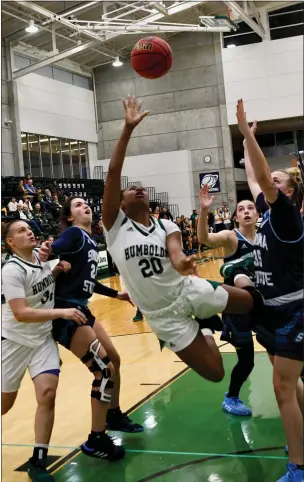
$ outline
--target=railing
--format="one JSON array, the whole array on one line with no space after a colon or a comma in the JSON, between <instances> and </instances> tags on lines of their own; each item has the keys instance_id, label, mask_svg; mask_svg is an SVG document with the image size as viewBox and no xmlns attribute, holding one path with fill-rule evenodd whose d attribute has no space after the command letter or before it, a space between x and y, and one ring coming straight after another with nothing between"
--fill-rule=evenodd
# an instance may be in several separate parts
<instances>
[{"instance_id":1,"label":"railing","mask_svg":"<svg viewBox=\"0 0 304 482\"><path fill-rule=\"evenodd\" d=\"M149 201L152 202L154 201L155 197L155 188L153 187L145 187L145 189L147 192L149 197Z\"/></svg>"},{"instance_id":2,"label":"railing","mask_svg":"<svg viewBox=\"0 0 304 482\"><path fill-rule=\"evenodd\" d=\"M164 207L164 205L168 205L168 193L166 192L162 192L160 193L155 193L155 199L157 199Z\"/></svg>"},{"instance_id":3,"label":"railing","mask_svg":"<svg viewBox=\"0 0 304 482\"><path fill-rule=\"evenodd\" d=\"M93 172L93 179L104 179L103 166L95 166Z\"/></svg>"},{"instance_id":4,"label":"railing","mask_svg":"<svg viewBox=\"0 0 304 482\"><path fill-rule=\"evenodd\" d=\"M179 218L179 206L176 204L168 204L168 206L165 206L169 209L167 210L172 214L174 221L178 216Z\"/></svg>"},{"instance_id":5,"label":"railing","mask_svg":"<svg viewBox=\"0 0 304 482\"><path fill-rule=\"evenodd\" d=\"M142 186L142 182L140 181L131 181L133 182L128 182L127 186L129 187L132 186Z\"/></svg>"}]
</instances>

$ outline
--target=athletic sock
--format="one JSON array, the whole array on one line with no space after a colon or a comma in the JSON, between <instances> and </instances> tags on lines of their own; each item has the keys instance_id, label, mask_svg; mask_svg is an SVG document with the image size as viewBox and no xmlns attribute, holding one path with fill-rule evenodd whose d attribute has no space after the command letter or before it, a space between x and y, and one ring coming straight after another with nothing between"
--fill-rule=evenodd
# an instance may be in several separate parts
<instances>
[{"instance_id":1,"label":"athletic sock","mask_svg":"<svg viewBox=\"0 0 304 482\"><path fill-rule=\"evenodd\" d=\"M48 450L48 445L46 444L35 444L35 447L34 447L32 459L31 459L34 464L40 463L41 464L46 465Z\"/></svg>"}]
</instances>

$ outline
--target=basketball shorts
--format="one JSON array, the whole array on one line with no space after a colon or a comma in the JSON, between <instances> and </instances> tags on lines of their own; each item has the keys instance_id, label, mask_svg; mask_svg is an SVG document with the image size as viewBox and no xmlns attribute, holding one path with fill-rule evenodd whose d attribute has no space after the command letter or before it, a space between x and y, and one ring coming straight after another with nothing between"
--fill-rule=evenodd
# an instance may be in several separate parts
<instances>
[{"instance_id":1,"label":"basketball shorts","mask_svg":"<svg viewBox=\"0 0 304 482\"><path fill-rule=\"evenodd\" d=\"M70 350L71 341L77 329L87 325L80 325L72 320L67 320L59 318L53 321L53 336L56 341L61 345ZM55 308L67 309L70 308L75 308L82 312L86 316L88 325L93 327L95 322L95 318L89 309L88 306L77 304L77 301L73 302L68 300L56 299L55 302Z\"/></svg>"},{"instance_id":2,"label":"basketball shorts","mask_svg":"<svg viewBox=\"0 0 304 482\"><path fill-rule=\"evenodd\" d=\"M230 343L237 348L241 348L247 345L252 343L251 319L250 315L239 315L235 314L233 315L223 314L222 319L224 327L224 330L229 332L230 338Z\"/></svg>"},{"instance_id":3,"label":"basketball shorts","mask_svg":"<svg viewBox=\"0 0 304 482\"><path fill-rule=\"evenodd\" d=\"M57 345L53 338L50 335L40 347L28 347L7 339L2 339L2 392L8 393L18 391L27 368L32 379L33 379L40 374L54 370L60 372L60 359Z\"/></svg>"},{"instance_id":4,"label":"basketball shorts","mask_svg":"<svg viewBox=\"0 0 304 482\"><path fill-rule=\"evenodd\" d=\"M269 316L264 324L256 323L256 337L258 342L266 349L269 354L300 361L304 361L304 315L303 311L297 311L292 314L288 320L281 324L277 319L269 326Z\"/></svg>"},{"instance_id":5,"label":"basketball shorts","mask_svg":"<svg viewBox=\"0 0 304 482\"><path fill-rule=\"evenodd\" d=\"M149 325L160 341L174 352L178 352L190 345L197 335L199 331L199 324L193 317L197 317L201 319L209 318L213 315L223 311L226 308L228 300L228 294L226 290L220 286L213 287L211 283L201 278L188 276L184 280L184 284L181 293L174 303L165 308L154 311L147 311L141 310Z\"/></svg>"}]
</instances>

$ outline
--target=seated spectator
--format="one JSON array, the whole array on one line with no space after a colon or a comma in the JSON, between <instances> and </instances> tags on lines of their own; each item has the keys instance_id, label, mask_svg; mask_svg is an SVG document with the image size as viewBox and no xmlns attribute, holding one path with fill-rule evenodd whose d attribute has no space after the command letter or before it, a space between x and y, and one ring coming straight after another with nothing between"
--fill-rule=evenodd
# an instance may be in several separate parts
<instances>
[{"instance_id":1,"label":"seated spectator","mask_svg":"<svg viewBox=\"0 0 304 482\"><path fill-rule=\"evenodd\" d=\"M53 201L50 190L46 188L44 197L44 201L46 205L46 206L50 205L54 202Z\"/></svg>"},{"instance_id":2,"label":"seated spectator","mask_svg":"<svg viewBox=\"0 0 304 482\"><path fill-rule=\"evenodd\" d=\"M195 254L200 250L200 245L198 241L198 239L196 235L195 234L192 238L192 253Z\"/></svg>"},{"instance_id":3,"label":"seated spectator","mask_svg":"<svg viewBox=\"0 0 304 482\"><path fill-rule=\"evenodd\" d=\"M159 218L160 210L159 206L156 206L155 210L154 211L153 216L156 220L157 219Z\"/></svg>"},{"instance_id":4,"label":"seated spectator","mask_svg":"<svg viewBox=\"0 0 304 482\"><path fill-rule=\"evenodd\" d=\"M53 197L53 204L55 204L61 208L62 207L59 202L58 199L58 198L57 194L53 194L52 199Z\"/></svg>"},{"instance_id":5,"label":"seated spectator","mask_svg":"<svg viewBox=\"0 0 304 482\"><path fill-rule=\"evenodd\" d=\"M15 197L12 197L11 201L9 202L7 207L8 209L9 214L14 213L17 211L17 206L18 204Z\"/></svg>"},{"instance_id":6,"label":"seated spectator","mask_svg":"<svg viewBox=\"0 0 304 482\"><path fill-rule=\"evenodd\" d=\"M32 179L29 179L27 182L27 184L25 184L25 188L29 194L35 194L36 190L37 189L33 186L33 182Z\"/></svg>"},{"instance_id":7,"label":"seated spectator","mask_svg":"<svg viewBox=\"0 0 304 482\"><path fill-rule=\"evenodd\" d=\"M105 248L105 243L106 245L105 239L102 220L99 220L98 224L92 228L92 238L97 244L98 249Z\"/></svg>"},{"instance_id":8,"label":"seated spectator","mask_svg":"<svg viewBox=\"0 0 304 482\"><path fill-rule=\"evenodd\" d=\"M43 218L43 214L41 210L41 206L40 203L37 203L34 205L34 209L32 213L33 213L34 218L40 220L40 222Z\"/></svg>"},{"instance_id":9,"label":"seated spectator","mask_svg":"<svg viewBox=\"0 0 304 482\"><path fill-rule=\"evenodd\" d=\"M15 214L16 217L25 221L30 225L32 229L40 235L42 234L39 226L35 220L34 220L32 215L27 205L25 203L22 208L22 206L18 204L18 209L16 213Z\"/></svg>"},{"instance_id":10,"label":"seated spectator","mask_svg":"<svg viewBox=\"0 0 304 482\"><path fill-rule=\"evenodd\" d=\"M169 210L165 207L164 206L161 210L161 212L159 218L162 219L162 218L164 219L168 219L172 221L173 223L173 217Z\"/></svg>"},{"instance_id":11,"label":"seated spectator","mask_svg":"<svg viewBox=\"0 0 304 482\"><path fill-rule=\"evenodd\" d=\"M51 245L54 241L55 240L53 235L48 235L47 240Z\"/></svg>"},{"instance_id":12,"label":"seated spectator","mask_svg":"<svg viewBox=\"0 0 304 482\"><path fill-rule=\"evenodd\" d=\"M181 231L183 230L183 228L184 224L181 222L181 218L179 217L177 217L175 222L177 226L178 226Z\"/></svg>"},{"instance_id":13,"label":"seated spectator","mask_svg":"<svg viewBox=\"0 0 304 482\"><path fill-rule=\"evenodd\" d=\"M21 197L25 195L26 194L26 190L25 189L23 180L20 180L16 190L16 192L19 198L20 197Z\"/></svg>"},{"instance_id":14,"label":"seated spectator","mask_svg":"<svg viewBox=\"0 0 304 482\"><path fill-rule=\"evenodd\" d=\"M149 213L151 217L153 214L152 208L150 206L149 209Z\"/></svg>"},{"instance_id":15,"label":"seated spectator","mask_svg":"<svg viewBox=\"0 0 304 482\"><path fill-rule=\"evenodd\" d=\"M182 231L182 237L183 247L186 252L187 253L191 252L192 248L192 237L191 239L192 230L189 218L185 218L184 221L184 223Z\"/></svg>"},{"instance_id":16,"label":"seated spectator","mask_svg":"<svg viewBox=\"0 0 304 482\"><path fill-rule=\"evenodd\" d=\"M208 220L209 232L213 232L214 230L214 215L212 211L208 210Z\"/></svg>"},{"instance_id":17,"label":"seated spectator","mask_svg":"<svg viewBox=\"0 0 304 482\"><path fill-rule=\"evenodd\" d=\"M33 209L31 202L31 200L30 196L25 195L22 197L24 198L19 200L18 205L20 205L22 207L25 205L27 205L29 209L29 211L32 211Z\"/></svg>"}]
</instances>

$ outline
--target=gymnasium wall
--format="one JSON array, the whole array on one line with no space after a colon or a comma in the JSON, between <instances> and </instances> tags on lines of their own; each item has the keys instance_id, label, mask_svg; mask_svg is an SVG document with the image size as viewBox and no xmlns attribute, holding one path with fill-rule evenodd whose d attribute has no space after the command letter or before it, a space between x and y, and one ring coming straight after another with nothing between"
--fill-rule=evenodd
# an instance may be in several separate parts
<instances>
[{"instance_id":1,"label":"gymnasium wall","mask_svg":"<svg viewBox=\"0 0 304 482\"><path fill-rule=\"evenodd\" d=\"M150 115L134 133L128 149L128 156L140 156L144 155L189 150L191 154L192 183L194 196L191 201L191 208L198 207L199 181L199 172L219 171L221 187L221 193L217 195L216 203L236 197L231 141L226 112L220 38L219 34L203 33L205 34L187 33L171 37L169 42L173 51L174 59L171 71L165 77L155 80L147 80L140 77L134 72L129 62L125 60L122 67L114 69L111 65L101 67L95 70L96 91L99 123L98 142L98 159L109 159L122 126L123 110L120 99L129 94L134 94L144 101L144 108L150 110ZM159 175L166 172L165 165L159 165ZM205 163L203 158L207 155L211 156L211 162ZM166 178L167 186L171 184L170 176ZM168 162L165 155L163 161ZM175 169L179 170L178 164Z\"/></svg>"},{"instance_id":2,"label":"gymnasium wall","mask_svg":"<svg viewBox=\"0 0 304 482\"><path fill-rule=\"evenodd\" d=\"M129 182L141 181L144 187L155 187L156 193L168 192L170 204L177 204L179 207L179 213L188 216L192 213L193 187L191 165L191 155L190 151L175 151L173 152L163 152L155 154L132 156L127 157L123 170L122 175L128 176ZM109 160L103 160L91 164L91 176L95 165L102 165L106 173L108 169Z\"/></svg>"},{"instance_id":3,"label":"gymnasium wall","mask_svg":"<svg viewBox=\"0 0 304 482\"><path fill-rule=\"evenodd\" d=\"M235 107L237 98L242 97L246 103L246 109L248 121L252 121L256 119L260 121L301 116L303 115L303 36L298 36L276 40L267 40L259 43L222 49L228 121L229 125L236 124Z\"/></svg>"},{"instance_id":4,"label":"gymnasium wall","mask_svg":"<svg viewBox=\"0 0 304 482\"><path fill-rule=\"evenodd\" d=\"M17 79L17 84L20 119L20 126L22 131L27 132L71 139L81 140L91 142L97 142L97 138L93 92L89 90L49 78L33 73Z\"/></svg>"}]
</instances>

